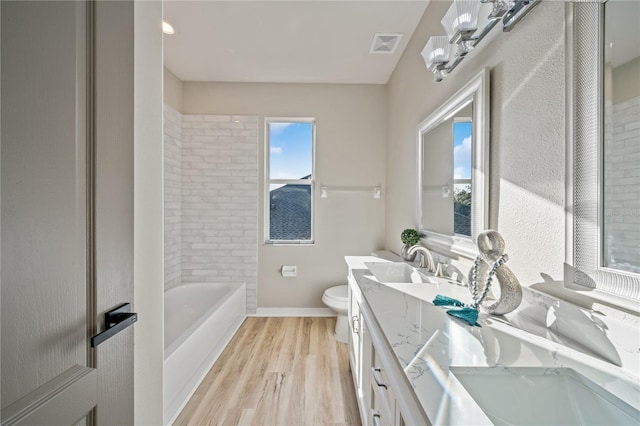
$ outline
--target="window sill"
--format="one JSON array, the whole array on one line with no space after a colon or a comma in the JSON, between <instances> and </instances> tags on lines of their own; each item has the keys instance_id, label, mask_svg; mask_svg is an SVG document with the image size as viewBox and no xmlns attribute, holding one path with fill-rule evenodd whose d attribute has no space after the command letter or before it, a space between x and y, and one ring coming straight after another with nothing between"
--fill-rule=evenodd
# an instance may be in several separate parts
<instances>
[{"instance_id":1,"label":"window sill","mask_svg":"<svg viewBox=\"0 0 640 426\"><path fill-rule=\"evenodd\" d=\"M298 247L302 247L315 246L315 242L313 241L306 242L286 241L281 242L271 241L266 241L262 244L265 246L277 246Z\"/></svg>"}]
</instances>

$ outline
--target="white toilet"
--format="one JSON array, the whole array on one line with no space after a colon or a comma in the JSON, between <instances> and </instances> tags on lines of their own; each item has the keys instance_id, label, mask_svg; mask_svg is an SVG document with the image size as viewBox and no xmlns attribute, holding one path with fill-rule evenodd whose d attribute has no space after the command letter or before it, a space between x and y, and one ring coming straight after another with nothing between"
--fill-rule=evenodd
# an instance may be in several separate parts
<instances>
[{"instance_id":1,"label":"white toilet","mask_svg":"<svg viewBox=\"0 0 640 426\"><path fill-rule=\"evenodd\" d=\"M347 318L348 308L348 288L346 284L329 288L324 293L322 299L323 303L337 313L337 317L335 329L335 337L338 342L344 343L348 343L348 322Z\"/></svg>"}]
</instances>

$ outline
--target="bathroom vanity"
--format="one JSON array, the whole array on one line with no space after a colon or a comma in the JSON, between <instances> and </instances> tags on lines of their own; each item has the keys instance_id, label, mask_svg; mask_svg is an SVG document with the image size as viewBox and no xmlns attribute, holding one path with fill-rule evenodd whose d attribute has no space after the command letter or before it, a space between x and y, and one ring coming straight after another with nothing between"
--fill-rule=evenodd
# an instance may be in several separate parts
<instances>
[{"instance_id":1,"label":"bathroom vanity","mask_svg":"<svg viewBox=\"0 0 640 426\"><path fill-rule=\"evenodd\" d=\"M444 424L452 425L503 424L638 424L640 420L640 382L638 378L638 333L631 327L610 323L604 324L598 314L528 290L526 300L516 312L505 316L480 315L480 327L472 327L446 314L446 308L434 306L431 302L437 293L469 302L471 298L467 288L444 278L433 278L431 283L381 283L366 266L364 262L386 262L378 257L345 257L349 268L349 344L351 368L363 425ZM539 323L540 314L545 318L546 326ZM589 349L587 341L598 342Z\"/></svg>"},{"instance_id":2,"label":"bathroom vanity","mask_svg":"<svg viewBox=\"0 0 640 426\"><path fill-rule=\"evenodd\" d=\"M393 352L365 301L357 281L358 272L351 268L364 268L364 262L381 262L379 257L349 257L347 261L349 265L349 336L350 362L362 424L366 426L373 425L429 424L419 402L414 397L409 383L405 379L399 364L393 359Z\"/></svg>"}]
</instances>

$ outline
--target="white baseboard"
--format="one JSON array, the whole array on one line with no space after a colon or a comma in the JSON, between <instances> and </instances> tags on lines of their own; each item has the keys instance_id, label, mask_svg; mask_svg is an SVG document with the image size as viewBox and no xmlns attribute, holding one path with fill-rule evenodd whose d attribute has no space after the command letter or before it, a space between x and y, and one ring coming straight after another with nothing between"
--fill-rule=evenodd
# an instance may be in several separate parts
<instances>
[{"instance_id":1,"label":"white baseboard","mask_svg":"<svg viewBox=\"0 0 640 426\"><path fill-rule=\"evenodd\" d=\"M337 316L336 312L329 308L276 308L266 307L262 308L258 307L256 313L248 316L263 317L326 317Z\"/></svg>"}]
</instances>

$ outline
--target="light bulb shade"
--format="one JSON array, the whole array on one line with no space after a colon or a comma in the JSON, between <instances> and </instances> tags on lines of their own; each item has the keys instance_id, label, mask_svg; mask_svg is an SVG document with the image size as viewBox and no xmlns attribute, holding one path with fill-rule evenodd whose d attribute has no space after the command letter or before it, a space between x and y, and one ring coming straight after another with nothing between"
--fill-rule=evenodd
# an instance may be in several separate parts
<instances>
[{"instance_id":1,"label":"light bulb shade","mask_svg":"<svg viewBox=\"0 0 640 426\"><path fill-rule=\"evenodd\" d=\"M454 1L444 16L441 22L448 36L449 42L453 43L457 43L460 39L464 39L466 34L471 34L477 30L478 17L481 3L480 0L454 0Z\"/></svg>"},{"instance_id":2,"label":"light bulb shade","mask_svg":"<svg viewBox=\"0 0 640 426\"><path fill-rule=\"evenodd\" d=\"M431 72L439 65L448 62L450 53L450 45L447 36L437 36L430 38L421 53L427 67Z\"/></svg>"}]
</instances>

